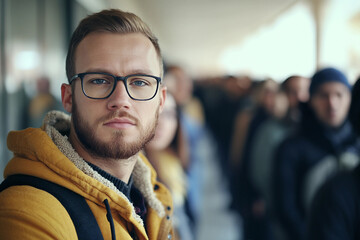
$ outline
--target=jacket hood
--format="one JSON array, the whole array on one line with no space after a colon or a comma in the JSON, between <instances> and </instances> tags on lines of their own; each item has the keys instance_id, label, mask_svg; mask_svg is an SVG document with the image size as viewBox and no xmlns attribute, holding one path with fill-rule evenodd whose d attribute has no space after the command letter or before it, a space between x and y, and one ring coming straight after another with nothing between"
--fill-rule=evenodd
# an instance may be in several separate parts
<instances>
[{"instance_id":1,"label":"jacket hood","mask_svg":"<svg viewBox=\"0 0 360 240\"><path fill-rule=\"evenodd\" d=\"M105 199L109 200L111 207L134 218L137 222L143 225L141 217L136 214L133 206L126 196L115 187L113 183L103 177L89 166L86 161L79 156L70 143L67 136L70 130L70 116L64 113L57 111L50 111L44 119L42 129L34 128L30 128L20 131L13 131L9 133L7 142L9 150L14 153L14 157L7 166L4 173L4 177L15 174L26 174L42 178L53 182L63 186L81 195L87 199L94 202L100 206ZM165 210L163 205L156 196L153 190L153 186L156 181L156 173L144 156L140 152L136 157L136 163L132 174L134 185L142 194L149 207L155 210L160 217L165 216ZM131 209L131 212L126 212L126 209ZM130 204L130 207L123 207Z\"/></svg>"}]
</instances>

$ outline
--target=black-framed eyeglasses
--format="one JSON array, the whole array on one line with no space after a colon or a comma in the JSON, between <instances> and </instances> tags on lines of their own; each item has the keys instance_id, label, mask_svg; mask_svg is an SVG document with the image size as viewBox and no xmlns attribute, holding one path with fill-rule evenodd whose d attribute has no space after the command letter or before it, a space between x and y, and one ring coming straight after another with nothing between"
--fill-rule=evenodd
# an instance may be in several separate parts
<instances>
[{"instance_id":1,"label":"black-framed eyeglasses","mask_svg":"<svg viewBox=\"0 0 360 240\"><path fill-rule=\"evenodd\" d=\"M125 76L126 77L116 76L108 73L96 72L86 72L74 75L71 79L70 84L76 79L80 77L82 90L85 96L92 99L105 99L109 97L114 91L116 87L118 81L122 81L128 94L131 99L141 101L145 101L150 100L155 97L161 82L161 78L155 76L143 74L136 74Z\"/></svg>"}]
</instances>

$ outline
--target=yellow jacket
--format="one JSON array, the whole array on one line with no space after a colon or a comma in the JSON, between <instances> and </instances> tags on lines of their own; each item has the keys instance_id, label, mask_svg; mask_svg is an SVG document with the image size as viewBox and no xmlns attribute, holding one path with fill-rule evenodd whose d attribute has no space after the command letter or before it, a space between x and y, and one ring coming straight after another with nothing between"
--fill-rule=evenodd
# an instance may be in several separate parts
<instances>
[{"instance_id":1,"label":"yellow jacket","mask_svg":"<svg viewBox=\"0 0 360 240\"><path fill-rule=\"evenodd\" d=\"M173 233L171 220L173 206L170 193L162 184L156 181L156 174L145 157L139 154L133 173L134 186L141 192L146 202L147 212L145 223L146 228L141 218L137 215L131 202L109 181L103 178L86 163L75 151L67 139L66 134L70 128L70 119L68 115L58 112L50 112L45 119L41 129L31 128L20 131L10 132L8 136L8 147L15 155L8 164L4 173L5 178L14 174L24 174L38 177L53 182L69 189L79 194L85 198L96 219L105 240L111 239L111 233L109 223L106 217L106 210L103 201L108 199L114 221L116 238L122 240L132 239L128 232L135 232L137 239L162 239L170 239ZM0 193L0 239L67 239L72 240L77 239L76 231L71 219L66 210L56 198L47 192L28 186L13 186Z\"/></svg>"}]
</instances>

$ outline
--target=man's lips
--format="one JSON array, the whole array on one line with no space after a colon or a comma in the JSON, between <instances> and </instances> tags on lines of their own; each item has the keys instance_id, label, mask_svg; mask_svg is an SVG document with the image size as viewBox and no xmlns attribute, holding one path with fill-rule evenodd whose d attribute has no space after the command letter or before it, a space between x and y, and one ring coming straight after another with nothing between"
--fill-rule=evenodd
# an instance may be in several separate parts
<instances>
[{"instance_id":1,"label":"man's lips","mask_svg":"<svg viewBox=\"0 0 360 240\"><path fill-rule=\"evenodd\" d=\"M105 122L104 125L108 127L117 128L127 128L135 125L135 121L125 117L121 117L119 118L114 118L110 120Z\"/></svg>"}]
</instances>

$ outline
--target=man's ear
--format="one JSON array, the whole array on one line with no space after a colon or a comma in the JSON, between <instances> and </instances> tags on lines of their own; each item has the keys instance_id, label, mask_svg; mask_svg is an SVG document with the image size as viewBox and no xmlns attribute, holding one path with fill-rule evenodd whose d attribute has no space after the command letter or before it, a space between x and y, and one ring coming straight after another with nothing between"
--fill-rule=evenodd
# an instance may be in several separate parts
<instances>
[{"instance_id":1,"label":"man's ear","mask_svg":"<svg viewBox=\"0 0 360 240\"><path fill-rule=\"evenodd\" d=\"M72 112L72 90L71 85L65 83L61 85L61 93L62 103L65 110L70 113Z\"/></svg>"},{"instance_id":2,"label":"man's ear","mask_svg":"<svg viewBox=\"0 0 360 240\"><path fill-rule=\"evenodd\" d=\"M164 87L160 88L160 100L159 113L161 113L163 111L164 105L166 99L167 91L167 87Z\"/></svg>"}]
</instances>

